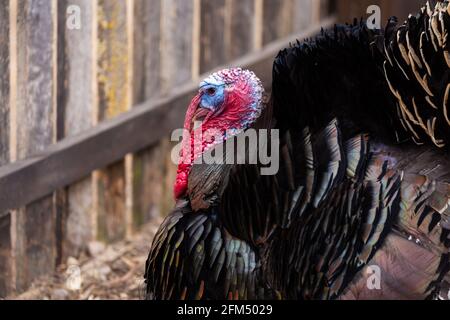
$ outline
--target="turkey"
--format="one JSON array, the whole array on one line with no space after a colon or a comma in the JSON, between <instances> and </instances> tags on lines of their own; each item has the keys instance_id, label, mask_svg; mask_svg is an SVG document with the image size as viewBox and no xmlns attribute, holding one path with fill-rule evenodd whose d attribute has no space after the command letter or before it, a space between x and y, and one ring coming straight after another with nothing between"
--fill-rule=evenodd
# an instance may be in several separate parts
<instances>
[{"instance_id":1,"label":"turkey","mask_svg":"<svg viewBox=\"0 0 450 320\"><path fill-rule=\"evenodd\" d=\"M370 30L361 22L350 25L338 25L314 38L299 42L280 52L274 63L271 99L265 100L262 85L253 72L236 68L219 71L204 80L187 110L180 162L174 189L176 206L160 227L155 237L146 265L147 299L434 299L447 297L450 278L450 108L449 103L450 79L450 5L446 0L433 7L428 4L401 25L392 17L384 30ZM268 164L261 161L232 164L228 162L207 164L194 161L202 155L216 153L219 147L247 134L252 128L278 138L277 149L269 148L274 154L280 154L277 174L265 175L262 170ZM215 129L214 138L203 136L198 144L194 136ZM222 157L236 157L236 153L226 152ZM379 276L373 284L373 275Z\"/></svg>"}]
</instances>

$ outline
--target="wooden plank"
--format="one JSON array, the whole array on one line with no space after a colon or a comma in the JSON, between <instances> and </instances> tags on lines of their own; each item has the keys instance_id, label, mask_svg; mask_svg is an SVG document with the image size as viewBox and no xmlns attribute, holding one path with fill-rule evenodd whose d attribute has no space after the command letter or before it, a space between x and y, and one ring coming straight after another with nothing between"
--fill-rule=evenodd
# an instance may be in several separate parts
<instances>
[{"instance_id":1,"label":"wooden plank","mask_svg":"<svg viewBox=\"0 0 450 320\"><path fill-rule=\"evenodd\" d=\"M293 29L295 32L299 32L308 28L313 22L314 3L318 0L294 0L293 9Z\"/></svg>"},{"instance_id":2,"label":"wooden plank","mask_svg":"<svg viewBox=\"0 0 450 320\"><path fill-rule=\"evenodd\" d=\"M9 43L9 31L10 33L9 24L9 3L3 4L0 9L0 166L1 166L9 162L10 155L9 152L9 113L10 105L9 101L10 97L9 92L10 92L9 53L10 48Z\"/></svg>"},{"instance_id":3,"label":"wooden plank","mask_svg":"<svg viewBox=\"0 0 450 320\"><path fill-rule=\"evenodd\" d=\"M56 99L55 91L56 59L56 0L18 0L17 37L17 83L16 112L18 121L15 128L17 137L16 146L18 159L24 159L41 152L54 142L55 133L54 126L54 111ZM27 288L34 279L50 272L54 269L56 257L55 240L55 220L52 196L47 196L32 203L17 211L16 239L16 290L21 291Z\"/></svg>"},{"instance_id":4,"label":"wooden plank","mask_svg":"<svg viewBox=\"0 0 450 320\"><path fill-rule=\"evenodd\" d=\"M263 22L264 20L263 43L266 44L275 40L286 36L292 33L293 29L293 0L264 0L264 5L263 9L264 15Z\"/></svg>"},{"instance_id":5,"label":"wooden plank","mask_svg":"<svg viewBox=\"0 0 450 320\"><path fill-rule=\"evenodd\" d=\"M263 45L264 25L264 0L254 0L254 20L255 18L254 25L254 40L253 47L257 50L261 49Z\"/></svg>"},{"instance_id":6,"label":"wooden plank","mask_svg":"<svg viewBox=\"0 0 450 320\"><path fill-rule=\"evenodd\" d=\"M328 14L327 16L331 15L335 15L337 12L337 4L339 0L328 0L329 4L328 5Z\"/></svg>"},{"instance_id":7,"label":"wooden plank","mask_svg":"<svg viewBox=\"0 0 450 320\"><path fill-rule=\"evenodd\" d=\"M158 97L161 86L161 56L160 52L161 32L161 18L160 14L161 6L161 1L134 0L134 11L133 64L133 104L136 105L141 103L150 98Z\"/></svg>"},{"instance_id":8,"label":"wooden plank","mask_svg":"<svg viewBox=\"0 0 450 320\"><path fill-rule=\"evenodd\" d=\"M228 37L224 33L228 31L225 26L225 20L226 0L202 0L201 5L201 33L200 41L201 45L200 60L200 73L205 73L214 68L225 63L227 58L226 56L225 39Z\"/></svg>"},{"instance_id":9,"label":"wooden plank","mask_svg":"<svg viewBox=\"0 0 450 320\"><path fill-rule=\"evenodd\" d=\"M12 215L8 214L1 218L0 219L0 299L5 297L12 292L13 285L12 276L12 251L11 226L11 216Z\"/></svg>"},{"instance_id":10,"label":"wooden plank","mask_svg":"<svg viewBox=\"0 0 450 320\"><path fill-rule=\"evenodd\" d=\"M255 32L255 1L229 0L230 4L229 12L231 23L229 35L226 39L227 59L229 61L237 58L252 51L254 48L255 38L254 40Z\"/></svg>"},{"instance_id":11,"label":"wooden plank","mask_svg":"<svg viewBox=\"0 0 450 320\"><path fill-rule=\"evenodd\" d=\"M201 7L202 5L201 0L193 0L193 16L192 39L193 48L192 57L192 74L195 80L199 80L200 73L201 53Z\"/></svg>"},{"instance_id":12,"label":"wooden plank","mask_svg":"<svg viewBox=\"0 0 450 320\"><path fill-rule=\"evenodd\" d=\"M131 57L130 52L129 25L128 21L131 0L119 1L98 0L98 91L99 99L97 120L100 122L115 117L129 109L131 105L131 94L130 79L132 75L132 71L129 67ZM126 184L126 178L125 161L120 161L95 175L96 193L97 201L95 210L98 214L98 235L101 240L112 241L122 239L126 236L127 228Z\"/></svg>"},{"instance_id":13,"label":"wooden plank","mask_svg":"<svg viewBox=\"0 0 450 320\"><path fill-rule=\"evenodd\" d=\"M9 42L10 38L9 17L10 12L9 7L9 1L0 7L0 166L7 164L10 158L9 149L9 134L10 128L9 119L10 105L9 101L10 97L10 62L9 53L10 47ZM12 291L12 253L11 230L11 217L9 213L6 213L5 216L0 218L0 298L4 297Z\"/></svg>"},{"instance_id":14,"label":"wooden plank","mask_svg":"<svg viewBox=\"0 0 450 320\"><path fill-rule=\"evenodd\" d=\"M320 20L328 16L333 12L331 11L334 5L334 4L331 2L335 0L320 0L320 6L319 4L320 11L318 17L319 15L319 20Z\"/></svg>"},{"instance_id":15,"label":"wooden plank","mask_svg":"<svg viewBox=\"0 0 450 320\"><path fill-rule=\"evenodd\" d=\"M76 136L68 137L62 141L49 147L43 154L21 161L0 167L0 190L7 190L0 194L0 212L15 208L38 199L57 189L70 184L84 177L94 170L104 167L121 159L128 153L134 153L147 147L160 140L174 130L182 125L186 108L197 89L198 82L193 82L177 87L177 91L165 98L148 101L128 112L108 121L103 122L96 126ZM277 53L289 43L298 38L304 38L312 36L320 30L320 26L313 26L304 32L282 39L268 45L262 50L241 58L230 63L230 65L243 67L255 71L262 81L266 88L270 88L272 66L273 60ZM331 27L335 19L329 19L322 22L322 27ZM159 128L151 134L141 134L154 127Z\"/></svg>"},{"instance_id":16,"label":"wooden plank","mask_svg":"<svg viewBox=\"0 0 450 320\"><path fill-rule=\"evenodd\" d=\"M164 95L172 91L174 87L192 80L193 27L194 0L163 0L161 7L161 32L162 36L161 43L161 76L162 86L161 93ZM221 40L216 37L216 40Z\"/></svg>"},{"instance_id":17,"label":"wooden plank","mask_svg":"<svg viewBox=\"0 0 450 320\"><path fill-rule=\"evenodd\" d=\"M54 9L52 2L47 0L18 0L18 70L17 118L19 119L17 127L17 155L19 160L41 152L54 141L54 134L53 121L55 96L54 95L54 60L56 52L54 52L55 37L54 30L55 26L54 15Z\"/></svg>"},{"instance_id":18,"label":"wooden plank","mask_svg":"<svg viewBox=\"0 0 450 320\"><path fill-rule=\"evenodd\" d=\"M96 2L91 0L58 0L58 26L59 30L58 37L58 117L57 121L58 125L57 135L59 140L68 136L76 135L92 127L93 117L97 102L96 87L96 48L94 44L97 35L96 12ZM96 223L93 217L92 177L86 177L61 192L58 197L57 213L59 232L59 261L64 261L69 256L77 257L96 236ZM67 25L68 19L79 19L81 29L77 29L76 20L69 20L71 25Z\"/></svg>"},{"instance_id":19,"label":"wooden plank","mask_svg":"<svg viewBox=\"0 0 450 320\"><path fill-rule=\"evenodd\" d=\"M163 163L164 155L162 143L159 143L154 146L141 151L135 154L134 164L133 187L134 206L133 209L133 224L134 230L136 230L145 223L150 221L152 218L157 217L161 214L159 205L163 195Z\"/></svg>"},{"instance_id":20,"label":"wooden plank","mask_svg":"<svg viewBox=\"0 0 450 320\"><path fill-rule=\"evenodd\" d=\"M137 105L148 99L156 97L160 95L161 83L161 57L160 46L162 34L161 33L161 1L154 1L139 0L135 1L134 20L134 58L133 87L134 91L133 98L133 105ZM133 186L133 229L136 230L154 216L159 215L158 206L158 202L161 198L161 175L162 171L159 164L162 157L162 151L157 142L155 146L142 150L134 155L132 182Z\"/></svg>"}]
</instances>

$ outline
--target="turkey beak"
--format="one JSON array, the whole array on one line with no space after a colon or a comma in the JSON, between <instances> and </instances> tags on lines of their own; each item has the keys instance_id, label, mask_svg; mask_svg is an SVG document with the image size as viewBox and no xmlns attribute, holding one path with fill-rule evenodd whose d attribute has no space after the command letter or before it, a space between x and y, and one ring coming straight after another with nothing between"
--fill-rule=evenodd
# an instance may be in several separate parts
<instances>
[{"instance_id":1,"label":"turkey beak","mask_svg":"<svg viewBox=\"0 0 450 320\"><path fill-rule=\"evenodd\" d=\"M196 111L195 112L193 118L192 116L191 129L194 130L201 126L201 125L206 118L210 112L210 110L205 108L204 108L199 104Z\"/></svg>"}]
</instances>

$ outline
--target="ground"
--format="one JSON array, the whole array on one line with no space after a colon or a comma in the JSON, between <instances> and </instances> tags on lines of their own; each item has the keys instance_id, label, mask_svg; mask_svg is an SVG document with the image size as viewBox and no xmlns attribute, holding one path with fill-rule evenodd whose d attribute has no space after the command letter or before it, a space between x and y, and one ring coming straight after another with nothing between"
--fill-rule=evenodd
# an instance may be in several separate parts
<instances>
[{"instance_id":1,"label":"ground","mask_svg":"<svg viewBox=\"0 0 450 320\"><path fill-rule=\"evenodd\" d=\"M7 298L25 300L34 299L45 300L49 299L64 300L108 300L112 299L135 300L144 298L145 286L143 277L145 264L152 240L162 219L156 219L144 227L140 232L127 240L106 246L101 243L94 242L89 245L88 253L79 259L69 258L65 264L60 266L54 275L40 279L34 283L28 291L16 296L12 296Z\"/></svg>"}]
</instances>

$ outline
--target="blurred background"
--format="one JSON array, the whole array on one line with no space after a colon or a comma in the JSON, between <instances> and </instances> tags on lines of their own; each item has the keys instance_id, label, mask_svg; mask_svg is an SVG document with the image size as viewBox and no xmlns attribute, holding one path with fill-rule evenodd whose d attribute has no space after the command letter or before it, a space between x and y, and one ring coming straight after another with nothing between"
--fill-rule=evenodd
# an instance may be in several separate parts
<instances>
[{"instance_id":1,"label":"blurred background","mask_svg":"<svg viewBox=\"0 0 450 320\"><path fill-rule=\"evenodd\" d=\"M161 219L173 207L172 188L176 167L170 160L171 144L169 137L172 129L181 127L185 108L201 76L220 66L242 66L254 69L266 86L270 85L271 63L277 52L291 41L314 36L322 26L329 27L335 23L351 21L355 18L367 18L367 6L375 4L380 5L383 25L389 16L396 15L402 19L418 10L425 1L411 0L123 0L0 0L0 298L97 299L131 299L140 297L145 260L154 234Z\"/></svg>"}]
</instances>

